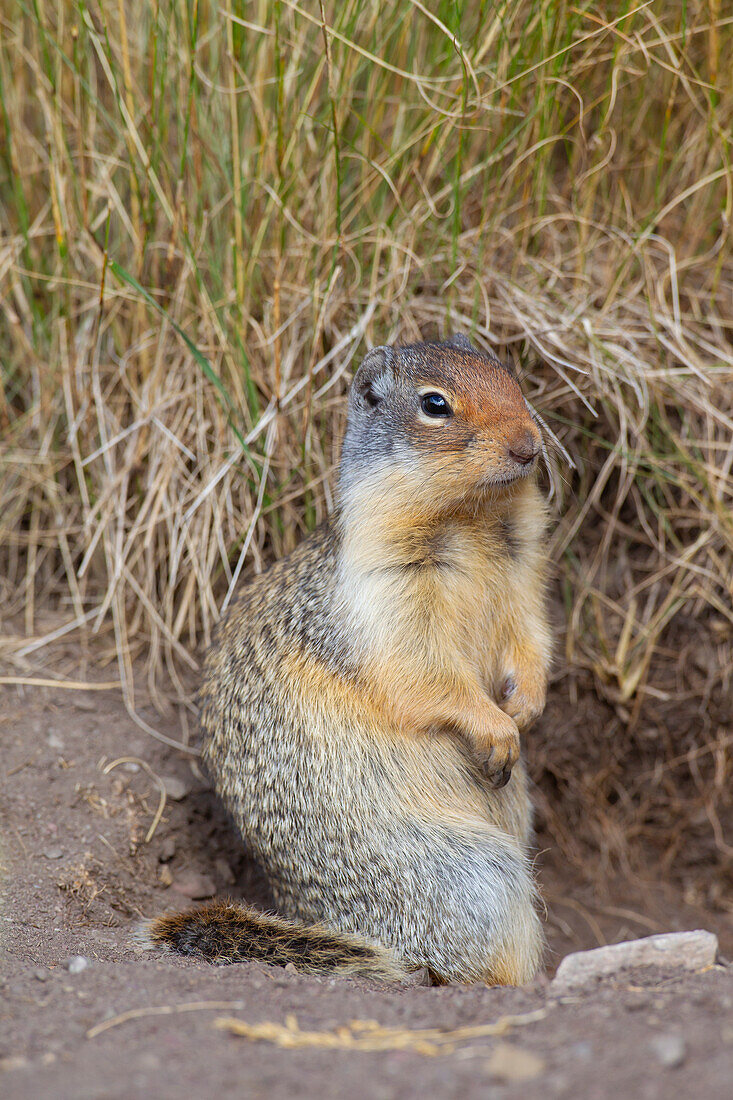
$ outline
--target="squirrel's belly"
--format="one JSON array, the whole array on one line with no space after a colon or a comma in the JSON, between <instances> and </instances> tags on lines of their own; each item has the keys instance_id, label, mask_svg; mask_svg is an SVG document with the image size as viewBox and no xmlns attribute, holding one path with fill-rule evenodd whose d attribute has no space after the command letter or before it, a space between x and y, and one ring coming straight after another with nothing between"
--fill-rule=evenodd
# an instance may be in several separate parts
<instances>
[{"instance_id":1,"label":"squirrel's belly","mask_svg":"<svg viewBox=\"0 0 733 1100\"><path fill-rule=\"evenodd\" d=\"M322 921L334 929L359 934L397 949L408 961L463 980L484 980L489 964L507 937L517 939L516 927L528 928L538 954L541 938L533 906L534 888L524 854L524 837L511 823L528 818L528 802L523 783L487 798L476 784L456 782L461 773L459 751L447 762L448 744L431 753L428 742L418 748L386 740L376 744L372 736L353 728L324 737L294 730L289 737L263 737L255 727L240 720L205 744L205 757L216 786L252 854L267 873L277 903L284 915L308 922ZM277 715L289 727L293 715Z\"/></svg>"}]
</instances>

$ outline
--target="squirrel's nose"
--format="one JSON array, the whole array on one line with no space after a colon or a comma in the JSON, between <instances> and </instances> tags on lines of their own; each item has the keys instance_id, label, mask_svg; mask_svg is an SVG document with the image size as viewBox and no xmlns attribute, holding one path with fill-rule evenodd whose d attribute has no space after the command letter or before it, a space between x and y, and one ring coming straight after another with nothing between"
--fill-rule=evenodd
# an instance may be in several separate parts
<instances>
[{"instance_id":1,"label":"squirrel's nose","mask_svg":"<svg viewBox=\"0 0 733 1100\"><path fill-rule=\"evenodd\" d=\"M508 445L508 454L511 459L521 465L527 465L535 459L540 452L540 441L528 430L517 434L517 435Z\"/></svg>"}]
</instances>

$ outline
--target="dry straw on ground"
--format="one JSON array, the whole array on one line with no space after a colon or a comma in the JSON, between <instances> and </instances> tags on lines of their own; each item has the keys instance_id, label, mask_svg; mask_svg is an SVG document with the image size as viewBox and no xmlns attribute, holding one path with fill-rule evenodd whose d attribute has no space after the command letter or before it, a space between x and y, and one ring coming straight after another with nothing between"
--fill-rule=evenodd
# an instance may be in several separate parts
<instances>
[{"instance_id":1,"label":"dry straw on ground","mask_svg":"<svg viewBox=\"0 0 733 1100\"><path fill-rule=\"evenodd\" d=\"M619 856L635 836L651 835L669 854L703 822L714 858L731 866L722 823L729 812L733 539L733 258L731 253L733 17L718 0L574 5L553 0L427 5L411 0L231 2L7 0L0 13L0 421L0 598L5 614L4 663L24 676L48 639L64 635L116 660L129 708L186 693L185 677L238 581L292 547L330 508L347 379L367 346L461 331L516 362L547 428L549 485L558 522L553 539L560 646L556 692L563 701L563 736L534 754L560 842L571 851L580 822L595 823L594 843ZM603 700L614 736L604 739L582 708L590 684Z\"/></svg>"}]
</instances>

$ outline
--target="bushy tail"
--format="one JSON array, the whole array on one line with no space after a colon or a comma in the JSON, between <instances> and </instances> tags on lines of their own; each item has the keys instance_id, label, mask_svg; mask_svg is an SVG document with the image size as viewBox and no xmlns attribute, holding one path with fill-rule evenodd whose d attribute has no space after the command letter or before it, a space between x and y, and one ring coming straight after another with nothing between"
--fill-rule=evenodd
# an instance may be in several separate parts
<instances>
[{"instance_id":1,"label":"bushy tail","mask_svg":"<svg viewBox=\"0 0 733 1100\"><path fill-rule=\"evenodd\" d=\"M406 968L393 952L353 935L332 931L321 925L305 925L234 902L220 901L172 914L167 914L144 923L140 930L140 940L149 948L167 948L184 955L194 955L218 964L258 960L282 966L292 963L297 970L307 973L336 972L345 976L361 976L384 981L405 981L409 976Z\"/></svg>"}]
</instances>

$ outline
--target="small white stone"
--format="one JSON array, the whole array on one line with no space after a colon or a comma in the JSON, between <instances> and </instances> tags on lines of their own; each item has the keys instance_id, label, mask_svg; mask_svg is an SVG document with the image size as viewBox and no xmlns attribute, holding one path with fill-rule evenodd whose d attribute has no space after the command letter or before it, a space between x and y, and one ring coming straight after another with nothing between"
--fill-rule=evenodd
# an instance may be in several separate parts
<instances>
[{"instance_id":1,"label":"small white stone","mask_svg":"<svg viewBox=\"0 0 733 1100\"><path fill-rule=\"evenodd\" d=\"M650 966L662 966L688 971L698 971L714 964L718 949L717 937L713 933L702 930L662 934L567 955L561 962L550 986L550 993L560 995L577 989L596 979L615 974L625 969Z\"/></svg>"},{"instance_id":2,"label":"small white stone","mask_svg":"<svg viewBox=\"0 0 733 1100\"><path fill-rule=\"evenodd\" d=\"M82 972L89 967L89 960L83 956L72 956L67 962L66 967L70 974L77 974Z\"/></svg>"},{"instance_id":3,"label":"small white stone","mask_svg":"<svg viewBox=\"0 0 733 1100\"><path fill-rule=\"evenodd\" d=\"M180 801L190 793L191 787L188 783L174 776L162 776L161 779L163 783L167 797L174 801Z\"/></svg>"},{"instance_id":4,"label":"small white stone","mask_svg":"<svg viewBox=\"0 0 733 1100\"><path fill-rule=\"evenodd\" d=\"M666 1068L677 1068L684 1062L686 1055L686 1046L682 1037L674 1034L661 1034L653 1038L650 1043L651 1048L659 1063Z\"/></svg>"}]
</instances>

